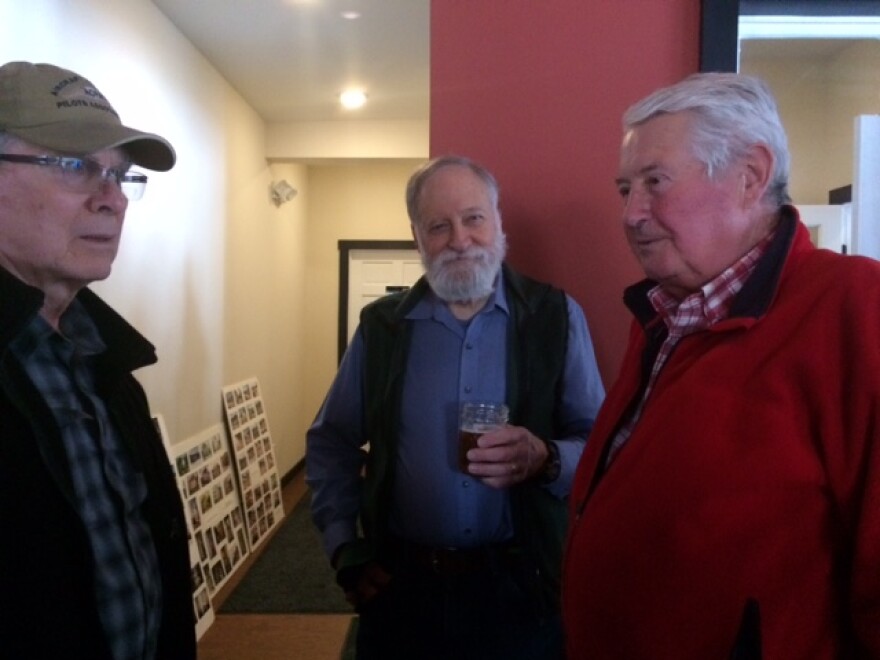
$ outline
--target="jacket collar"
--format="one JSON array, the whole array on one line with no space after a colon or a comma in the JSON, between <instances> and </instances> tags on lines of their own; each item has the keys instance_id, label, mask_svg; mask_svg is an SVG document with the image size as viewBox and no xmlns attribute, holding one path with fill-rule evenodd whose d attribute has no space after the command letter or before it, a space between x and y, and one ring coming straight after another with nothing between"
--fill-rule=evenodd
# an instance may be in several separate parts
<instances>
[{"instance_id":1,"label":"jacket collar","mask_svg":"<svg viewBox=\"0 0 880 660\"><path fill-rule=\"evenodd\" d=\"M4 353L9 344L19 333L34 315L38 313L42 305L44 296L40 290L25 284L0 266L0 353Z\"/></svg>"},{"instance_id":2,"label":"jacket collar","mask_svg":"<svg viewBox=\"0 0 880 660\"><path fill-rule=\"evenodd\" d=\"M107 367L130 371L157 362L155 347L139 333L109 306L88 288L84 288L77 295L77 299L95 322L107 348L101 359ZM0 356L4 355L10 343L39 311L43 304L44 294L38 289L26 284L0 266Z\"/></svg>"}]
</instances>

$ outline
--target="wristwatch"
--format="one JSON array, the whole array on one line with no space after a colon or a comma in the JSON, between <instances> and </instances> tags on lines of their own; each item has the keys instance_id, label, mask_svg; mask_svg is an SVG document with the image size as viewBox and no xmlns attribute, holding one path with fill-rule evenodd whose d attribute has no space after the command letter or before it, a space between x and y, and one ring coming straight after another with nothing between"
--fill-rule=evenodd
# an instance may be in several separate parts
<instances>
[{"instance_id":1,"label":"wristwatch","mask_svg":"<svg viewBox=\"0 0 880 660\"><path fill-rule=\"evenodd\" d=\"M561 461L558 446L553 441L544 441L548 451L548 455L539 474L539 480L541 484L548 484L553 482L560 476L561 468Z\"/></svg>"}]
</instances>

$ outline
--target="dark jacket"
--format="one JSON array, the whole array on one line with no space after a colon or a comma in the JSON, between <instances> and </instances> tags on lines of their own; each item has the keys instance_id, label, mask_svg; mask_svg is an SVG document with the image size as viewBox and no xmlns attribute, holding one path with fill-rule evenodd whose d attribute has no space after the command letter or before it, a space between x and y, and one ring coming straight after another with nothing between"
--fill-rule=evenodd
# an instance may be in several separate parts
<instances>
[{"instance_id":1,"label":"dark jacket","mask_svg":"<svg viewBox=\"0 0 880 660\"><path fill-rule=\"evenodd\" d=\"M95 603L92 556L88 537L77 512L65 452L52 414L18 362L12 359L9 344L42 306L43 292L28 286L0 268L0 529L3 535L0 548L0 658L47 658L80 657L96 660L110 657ZM143 471L149 492L142 511L154 539L162 580L163 608L157 655L161 660L195 658L196 650L186 527L181 501L167 456L151 418L145 394L130 372L156 361L155 348L87 288L77 296L95 322L108 348L99 362L97 387L137 469Z\"/></svg>"},{"instance_id":2,"label":"dark jacket","mask_svg":"<svg viewBox=\"0 0 880 660\"><path fill-rule=\"evenodd\" d=\"M366 539L343 547L337 565L341 570L365 562L380 553L386 531L397 439L396 432L411 327L404 317L429 289L423 277L409 291L387 296L370 304L362 311L361 322L365 343L366 428L370 449L361 519ZM562 381L567 345L568 320L565 296L562 291L520 275L504 266L504 278L511 319L508 327L509 347L506 388L512 424L526 427L539 437L557 437L554 412ZM553 600L557 591L567 505L536 483L523 483L510 490L516 540L532 557Z\"/></svg>"}]
</instances>

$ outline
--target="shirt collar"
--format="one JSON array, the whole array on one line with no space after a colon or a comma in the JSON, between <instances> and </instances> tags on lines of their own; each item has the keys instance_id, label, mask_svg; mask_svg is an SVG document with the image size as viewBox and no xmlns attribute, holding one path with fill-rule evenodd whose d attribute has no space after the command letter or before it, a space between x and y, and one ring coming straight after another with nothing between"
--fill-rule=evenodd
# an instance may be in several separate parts
<instances>
[{"instance_id":1,"label":"shirt collar","mask_svg":"<svg viewBox=\"0 0 880 660\"><path fill-rule=\"evenodd\" d=\"M106 345L99 332L95 323L80 301L74 299L71 304L62 316L59 323L61 334L78 346L83 354L87 355L103 353L106 349Z\"/></svg>"},{"instance_id":2,"label":"shirt collar","mask_svg":"<svg viewBox=\"0 0 880 660\"><path fill-rule=\"evenodd\" d=\"M734 298L754 271L761 258L767 251L773 239L775 232L771 232L748 252L720 274L693 293L680 300L672 296L658 285L652 288L648 293L648 297L653 307L662 318L668 327L687 325L696 329L708 327L727 317Z\"/></svg>"},{"instance_id":3,"label":"shirt collar","mask_svg":"<svg viewBox=\"0 0 880 660\"><path fill-rule=\"evenodd\" d=\"M21 332L11 343L12 350L21 358L25 359L29 358L37 348L55 334L69 341L76 346L82 355L89 355L98 354L106 350L106 346L102 339L93 321L79 301L74 299L59 320L60 333L58 332L39 314L34 315Z\"/></svg>"}]
</instances>

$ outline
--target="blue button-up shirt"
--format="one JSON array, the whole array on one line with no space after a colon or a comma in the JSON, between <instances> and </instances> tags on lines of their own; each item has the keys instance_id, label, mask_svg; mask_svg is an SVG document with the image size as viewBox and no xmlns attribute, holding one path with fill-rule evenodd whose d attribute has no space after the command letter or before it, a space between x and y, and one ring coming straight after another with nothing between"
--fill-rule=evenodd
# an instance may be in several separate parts
<instances>
[{"instance_id":1,"label":"blue button-up shirt","mask_svg":"<svg viewBox=\"0 0 880 660\"><path fill-rule=\"evenodd\" d=\"M429 292L406 316L413 328L404 381L397 461L390 523L392 531L405 539L433 545L465 547L504 540L512 535L508 491L489 487L476 478L461 473L456 466L459 404L466 401L504 401L506 386L508 306L503 286L498 286L483 309L468 321L456 320L445 303ZM361 448L366 440L363 425L363 338L359 328L345 355L325 401L307 435L307 479L313 491L313 512L329 557L342 544L355 538L360 495ZM604 396L604 392L583 311L574 300L566 296L569 326L563 386L555 415L563 434L557 440L562 466L560 478L545 487L561 498L569 492L573 472Z\"/></svg>"}]
</instances>

